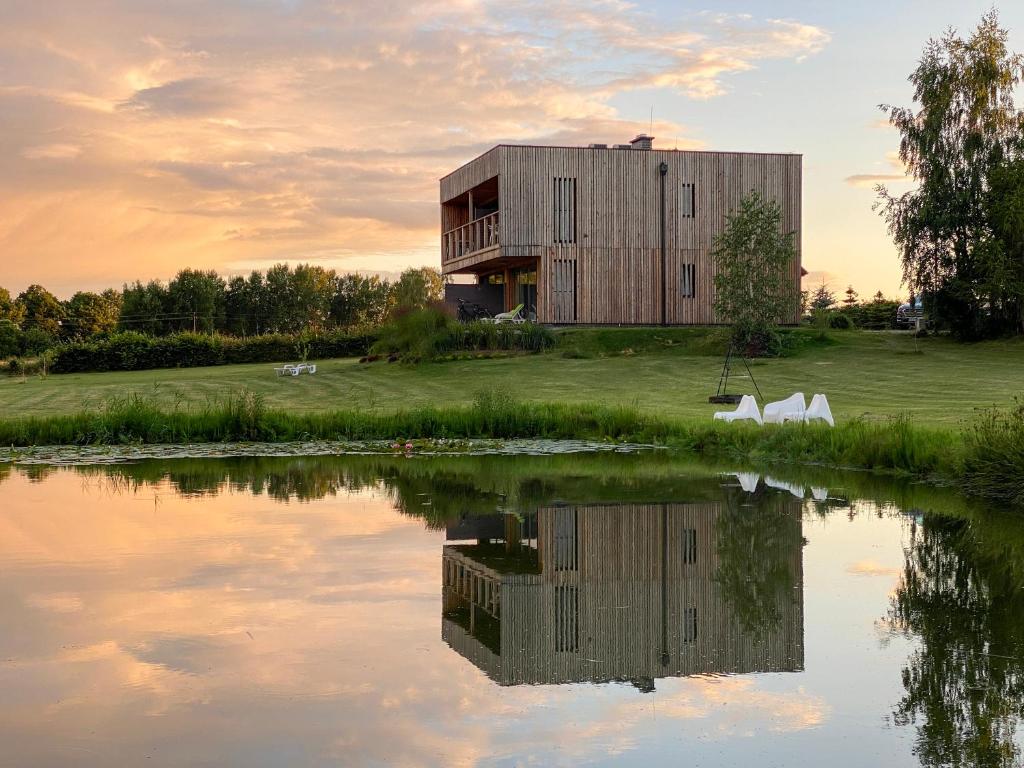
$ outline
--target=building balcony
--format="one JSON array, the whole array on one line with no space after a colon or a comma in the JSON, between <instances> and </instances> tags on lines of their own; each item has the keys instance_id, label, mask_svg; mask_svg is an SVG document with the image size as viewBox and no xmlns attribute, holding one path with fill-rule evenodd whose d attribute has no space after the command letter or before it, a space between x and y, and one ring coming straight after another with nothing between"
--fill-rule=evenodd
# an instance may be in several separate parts
<instances>
[{"instance_id":1,"label":"building balcony","mask_svg":"<svg viewBox=\"0 0 1024 768\"><path fill-rule=\"evenodd\" d=\"M499 228L499 212L496 211L442 234L442 265L444 266L456 261L479 254L480 252L499 247L500 243Z\"/></svg>"}]
</instances>

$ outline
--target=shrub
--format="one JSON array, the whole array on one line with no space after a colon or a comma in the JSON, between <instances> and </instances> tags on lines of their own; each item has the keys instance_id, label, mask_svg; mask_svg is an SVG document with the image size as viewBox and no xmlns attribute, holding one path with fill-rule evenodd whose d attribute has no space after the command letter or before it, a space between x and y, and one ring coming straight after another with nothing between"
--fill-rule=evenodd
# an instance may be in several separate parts
<instances>
[{"instance_id":1,"label":"shrub","mask_svg":"<svg viewBox=\"0 0 1024 768\"><path fill-rule=\"evenodd\" d=\"M21 337L21 354L24 356L34 356L42 353L54 346L57 342L56 338L41 327L35 326L31 326L22 332Z\"/></svg>"},{"instance_id":2,"label":"shrub","mask_svg":"<svg viewBox=\"0 0 1024 768\"><path fill-rule=\"evenodd\" d=\"M848 314L841 312L834 312L829 316L828 321L829 327L833 329L844 330L852 330L856 325Z\"/></svg>"},{"instance_id":3,"label":"shrub","mask_svg":"<svg viewBox=\"0 0 1024 768\"><path fill-rule=\"evenodd\" d=\"M371 349L374 354L396 356L407 363L430 360L446 353L502 350L541 351L554 345L554 336L548 328L532 323L513 324L509 323L496 324L481 321L462 324L454 320L447 312L436 306L423 309L398 311L380 330L378 339Z\"/></svg>"},{"instance_id":4,"label":"shrub","mask_svg":"<svg viewBox=\"0 0 1024 768\"><path fill-rule=\"evenodd\" d=\"M1024 505L1024 403L1019 402L1007 413L991 410L969 429L966 436L966 447L963 465L963 486L969 493L1017 505Z\"/></svg>"},{"instance_id":5,"label":"shrub","mask_svg":"<svg viewBox=\"0 0 1024 768\"><path fill-rule=\"evenodd\" d=\"M129 331L113 334L105 338L64 344L54 348L52 371L58 373L136 370L178 367L194 367L244 363L275 362L298 359L304 356L314 359L365 355L373 339L367 332L334 332L306 335L290 335L280 334L241 338L216 334L178 333L162 337L155 337Z\"/></svg>"}]
</instances>

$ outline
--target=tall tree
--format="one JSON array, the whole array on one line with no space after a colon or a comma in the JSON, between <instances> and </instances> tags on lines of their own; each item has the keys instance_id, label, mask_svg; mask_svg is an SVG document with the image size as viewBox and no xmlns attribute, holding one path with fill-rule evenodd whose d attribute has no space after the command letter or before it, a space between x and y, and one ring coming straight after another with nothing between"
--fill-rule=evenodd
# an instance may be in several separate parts
<instances>
[{"instance_id":1,"label":"tall tree","mask_svg":"<svg viewBox=\"0 0 1024 768\"><path fill-rule=\"evenodd\" d=\"M374 325L382 323L390 310L393 297L391 285L376 276L364 276L356 274L346 274L338 277L334 296L331 307L331 320L334 325L341 327L348 327L362 325Z\"/></svg>"},{"instance_id":2,"label":"tall tree","mask_svg":"<svg viewBox=\"0 0 1024 768\"><path fill-rule=\"evenodd\" d=\"M810 304L812 310L830 310L836 303L836 299L834 294L823 281L819 287L812 293Z\"/></svg>"},{"instance_id":3,"label":"tall tree","mask_svg":"<svg viewBox=\"0 0 1024 768\"><path fill-rule=\"evenodd\" d=\"M121 297L119 292L109 289L100 294L89 292L77 292L65 304L66 318L64 324L64 338L81 339L97 334L113 331L117 327L121 308Z\"/></svg>"},{"instance_id":4,"label":"tall tree","mask_svg":"<svg viewBox=\"0 0 1024 768\"><path fill-rule=\"evenodd\" d=\"M796 256L793 232L782 232L782 211L776 202L766 200L753 190L741 200L737 209L728 215L725 228L714 240L712 254L715 265L715 311L720 319L732 325L733 342L757 355L766 351L766 341L780 322L791 321L796 317L799 301L799 294L791 275Z\"/></svg>"},{"instance_id":5,"label":"tall tree","mask_svg":"<svg viewBox=\"0 0 1024 768\"><path fill-rule=\"evenodd\" d=\"M225 282L213 271L205 271L186 269L179 272L169 284L167 291L168 295L169 325L176 330L193 330L209 333L223 328L225 312Z\"/></svg>"},{"instance_id":6,"label":"tall tree","mask_svg":"<svg viewBox=\"0 0 1024 768\"><path fill-rule=\"evenodd\" d=\"M22 321L24 316L24 306L12 298L10 293L7 289L0 287L0 320L6 320L16 325Z\"/></svg>"},{"instance_id":7,"label":"tall tree","mask_svg":"<svg viewBox=\"0 0 1024 768\"><path fill-rule=\"evenodd\" d=\"M300 264L292 271L292 295L300 314L296 319L299 326L297 330L321 330L326 327L336 286L336 274L319 266Z\"/></svg>"},{"instance_id":8,"label":"tall tree","mask_svg":"<svg viewBox=\"0 0 1024 768\"><path fill-rule=\"evenodd\" d=\"M54 338L59 336L62 321L65 315L64 307L56 297L40 285L35 284L30 286L18 296L17 301L23 308L24 315L23 324L25 329L37 329Z\"/></svg>"},{"instance_id":9,"label":"tall tree","mask_svg":"<svg viewBox=\"0 0 1024 768\"><path fill-rule=\"evenodd\" d=\"M987 204L988 224L993 234L982 255L986 279L985 292L991 297L990 310L996 314L995 321L1019 333L1024 332L1024 158L1018 158L995 169L991 174Z\"/></svg>"},{"instance_id":10,"label":"tall tree","mask_svg":"<svg viewBox=\"0 0 1024 768\"><path fill-rule=\"evenodd\" d=\"M845 297L841 302L848 307L853 307L859 302L859 296L851 284L845 291Z\"/></svg>"},{"instance_id":11,"label":"tall tree","mask_svg":"<svg viewBox=\"0 0 1024 768\"><path fill-rule=\"evenodd\" d=\"M881 105L901 135L899 156L918 187L901 195L892 195L882 184L877 189L880 210L900 253L905 283L914 291L926 295L933 315L964 335L976 335L983 308L994 299L985 279L986 256L990 239L985 208L988 181L994 169L1021 152L1024 141L1024 117L1014 106L1013 94L1024 73L1024 58L1007 50L1007 31L1000 27L997 11L988 12L967 40L951 30L927 43L918 65L910 77L917 106L910 108Z\"/></svg>"},{"instance_id":12,"label":"tall tree","mask_svg":"<svg viewBox=\"0 0 1024 768\"><path fill-rule=\"evenodd\" d=\"M402 272L399 279L394 286L394 292L396 305L401 308L422 308L433 302L443 300L444 284L444 279L438 270L427 267L416 269L408 269Z\"/></svg>"},{"instance_id":13,"label":"tall tree","mask_svg":"<svg viewBox=\"0 0 1024 768\"><path fill-rule=\"evenodd\" d=\"M164 333L167 329L165 320L168 304L167 290L160 281L153 280L146 284L138 281L131 285L125 284L122 291L121 309L118 322L118 329L126 331L135 331L152 335Z\"/></svg>"}]
</instances>

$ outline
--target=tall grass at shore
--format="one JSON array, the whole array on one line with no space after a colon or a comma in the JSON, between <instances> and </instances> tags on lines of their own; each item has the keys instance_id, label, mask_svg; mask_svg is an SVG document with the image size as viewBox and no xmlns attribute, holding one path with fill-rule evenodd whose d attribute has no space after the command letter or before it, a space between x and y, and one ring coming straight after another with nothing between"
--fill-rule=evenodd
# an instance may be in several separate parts
<instances>
[{"instance_id":1,"label":"tall grass at shore","mask_svg":"<svg viewBox=\"0 0 1024 768\"><path fill-rule=\"evenodd\" d=\"M112 398L96 410L68 415L0 419L0 444L14 447L40 445L106 445L257 441L277 442L310 439L362 440L432 438L537 438L613 440L663 444L703 455L771 461L788 461L884 471L914 476L954 480L970 465L980 494L983 486L1000 487L998 479L1006 466L1021 466L1024 417L1019 412L1012 423L1017 432L999 426L1001 439L990 439L995 426L985 422L969 440L958 430L915 426L904 417L885 421L851 421L833 428L812 424L757 426L659 417L630 406L521 402L502 390L484 390L469 407L420 407L388 412L350 409L299 414L267 408L261 396L244 390L202 405L163 407L140 395Z\"/></svg>"},{"instance_id":2,"label":"tall grass at shore","mask_svg":"<svg viewBox=\"0 0 1024 768\"><path fill-rule=\"evenodd\" d=\"M965 436L966 447L962 470L962 482L965 490L971 494L1024 507L1024 403L1018 401L1009 412L990 410L969 428Z\"/></svg>"}]
</instances>

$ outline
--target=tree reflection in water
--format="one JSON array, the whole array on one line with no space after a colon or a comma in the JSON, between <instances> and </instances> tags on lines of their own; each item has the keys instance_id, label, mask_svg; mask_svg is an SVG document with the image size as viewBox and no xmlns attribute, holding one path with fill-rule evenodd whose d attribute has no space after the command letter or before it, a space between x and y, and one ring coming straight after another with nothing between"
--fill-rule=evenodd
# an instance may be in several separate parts
<instances>
[{"instance_id":1,"label":"tree reflection in water","mask_svg":"<svg viewBox=\"0 0 1024 768\"><path fill-rule=\"evenodd\" d=\"M900 584L891 600L890 619L897 628L919 637L920 645L910 656L901 676L906 693L894 711L895 723L917 727L916 754L924 766L1018 766L1021 750L1016 740L1016 726L1024 711L1024 597L1019 520L1006 525L995 519L974 522L931 516L913 526Z\"/></svg>"},{"instance_id":2,"label":"tree reflection in water","mask_svg":"<svg viewBox=\"0 0 1024 768\"><path fill-rule=\"evenodd\" d=\"M762 484L754 494L748 494L737 488L724 488L724 510L717 526L717 550L719 563L716 576L732 609L735 619L744 631L762 637L777 627L781 618L780 605L798 599L796 591L801 574L798 558L796 569L792 565L792 553L799 550L803 543L799 503L795 507L791 496L768 491Z\"/></svg>"},{"instance_id":3,"label":"tree reflection in water","mask_svg":"<svg viewBox=\"0 0 1024 768\"><path fill-rule=\"evenodd\" d=\"M592 456L407 458L399 456L296 457L156 460L110 466L76 467L73 471L114 491L152 485L187 495L219 494L229 489L242 489L283 501L311 501L366 488L382 493L404 514L421 518L428 527L439 530L454 518L508 512L522 520L543 506L575 504L715 503L722 509L714 524L715 582L733 619L745 633L765 639L780 629L780 609L796 598L802 574L785 554L801 552L800 502L760 486L754 495L723 484L720 476L658 453L634 456ZM1023 757L1017 728L1024 711L1024 541L1019 518L1002 519L991 512L974 513L956 496L920 485L892 485L863 472L840 480L852 497L877 500L893 514L914 508L941 510L946 516L926 514L912 528L900 582L892 597L888 615L892 626L918 641L901 674L905 693L892 712L897 725L917 728L916 752L922 764L932 766L999 766L1019 764ZM18 476L39 483L60 470L44 466L0 464L0 484ZM655 574L662 554L651 561ZM659 630L657 647L664 644Z\"/></svg>"}]
</instances>

